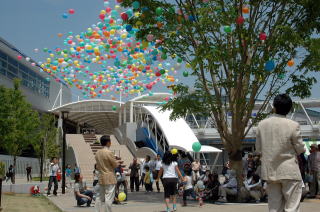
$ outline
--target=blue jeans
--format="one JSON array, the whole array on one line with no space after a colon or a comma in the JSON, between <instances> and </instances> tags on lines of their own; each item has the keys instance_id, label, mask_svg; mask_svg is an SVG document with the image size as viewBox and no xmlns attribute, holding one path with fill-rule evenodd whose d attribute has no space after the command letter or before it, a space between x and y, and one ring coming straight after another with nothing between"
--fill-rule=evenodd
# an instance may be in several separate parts
<instances>
[{"instance_id":1,"label":"blue jeans","mask_svg":"<svg viewBox=\"0 0 320 212\"><path fill-rule=\"evenodd\" d=\"M78 207L79 206L86 204L87 204L88 208L91 204L93 196L93 192L89 190L86 190L80 194L83 194L90 197L92 199L90 200L86 198L76 197L77 203Z\"/></svg>"}]
</instances>

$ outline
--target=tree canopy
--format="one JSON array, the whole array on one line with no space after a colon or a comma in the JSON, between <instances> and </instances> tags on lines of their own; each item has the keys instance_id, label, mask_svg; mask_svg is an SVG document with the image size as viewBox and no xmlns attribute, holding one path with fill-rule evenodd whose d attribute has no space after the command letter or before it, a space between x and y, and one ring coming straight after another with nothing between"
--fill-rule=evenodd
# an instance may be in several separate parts
<instances>
[{"instance_id":1,"label":"tree canopy","mask_svg":"<svg viewBox=\"0 0 320 212\"><path fill-rule=\"evenodd\" d=\"M252 126L264 116L263 112L271 99L279 92L285 92L297 97L304 98L311 95L311 89L316 80L311 73L320 70L320 41L318 33L320 29L320 3L316 0L281 0L277 1L251 0L174 0L167 1L149 0L138 1L132 0L123 0L122 5L126 7L130 7L135 4L133 9L134 15L125 22L136 27L138 37L146 43L148 36L155 38L150 42L155 42L161 47L164 60L169 56L179 64L185 64L184 77L191 73L196 79L195 85L178 84L173 86L173 90L177 95L162 107L166 109L173 109L172 118L182 117L188 112L201 113L212 117L216 123L217 129L226 148L230 155L231 160L240 161L242 141ZM256 116L252 116L253 107L258 98L262 98L263 102ZM230 122L226 116L227 112L232 115Z\"/></svg>"}]
</instances>

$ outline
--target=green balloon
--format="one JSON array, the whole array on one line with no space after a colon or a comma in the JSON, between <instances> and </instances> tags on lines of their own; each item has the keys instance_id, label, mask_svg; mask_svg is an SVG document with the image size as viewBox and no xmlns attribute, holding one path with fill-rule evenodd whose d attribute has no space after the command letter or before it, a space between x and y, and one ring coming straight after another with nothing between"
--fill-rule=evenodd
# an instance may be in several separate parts
<instances>
[{"instance_id":1,"label":"green balloon","mask_svg":"<svg viewBox=\"0 0 320 212\"><path fill-rule=\"evenodd\" d=\"M232 31L230 26L224 26L224 30L226 33L230 33Z\"/></svg>"},{"instance_id":2,"label":"green balloon","mask_svg":"<svg viewBox=\"0 0 320 212\"><path fill-rule=\"evenodd\" d=\"M159 7L156 9L156 13L158 16L162 15L163 11L163 8Z\"/></svg>"},{"instance_id":3,"label":"green balloon","mask_svg":"<svg viewBox=\"0 0 320 212\"><path fill-rule=\"evenodd\" d=\"M161 59L166 60L167 59L167 55L166 54L162 54L161 57Z\"/></svg>"},{"instance_id":4,"label":"green balloon","mask_svg":"<svg viewBox=\"0 0 320 212\"><path fill-rule=\"evenodd\" d=\"M201 149L201 143L199 142L194 142L192 146L193 151L195 152L199 152Z\"/></svg>"},{"instance_id":5,"label":"green balloon","mask_svg":"<svg viewBox=\"0 0 320 212\"><path fill-rule=\"evenodd\" d=\"M112 110L115 111L117 110L117 107L116 106L112 106Z\"/></svg>"},{"instance_id":6,"label":"green balloon","mask_svg":"<svg viewBox=\"0 0 320 212\"><path fill-rule=\"evenodd\" d=\"M161 69L160 72L162 75L166 73L165 69Z\"/></svg>"},{"instance_id":7,"label":"green balloon","mask_svg":"<svg viewBox=\"0 0 320 212\"><path fill-rule=\"evenodd\" d=\"M184 71L183 74L184 77L188 77L189 73L186 71Z\"/></svg>"},{"instance_id":8,"label":"green balloon","mask_svg":"<svg viewBox=\"0 0 320 212\"><path fill-rule=\"evenodd\" d=\"M177 61L178 63L182 63L182 59L180 58L178 58Z\"/></svg>"}]
</instances>

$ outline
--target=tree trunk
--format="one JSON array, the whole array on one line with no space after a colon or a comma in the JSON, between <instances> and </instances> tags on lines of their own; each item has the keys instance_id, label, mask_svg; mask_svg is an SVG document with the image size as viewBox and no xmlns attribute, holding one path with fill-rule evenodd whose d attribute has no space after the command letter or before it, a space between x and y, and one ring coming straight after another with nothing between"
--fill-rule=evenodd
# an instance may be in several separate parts
<instances>
[{"instance_id":1,"label":"tree trunk","mask_svg":"<svg viewBox=\"0 0 320 212\"><path fill-rule=\"evenodd\" d=\"M1 203L2 195L2 177L0 177L0 211L2 211Z\"/></svg>"},{"instance_id":2,"label":"tree trunk","mask_svg":"<svg viewBox=\"0 0 320 212\"><path fill-rule=\"evenodd\" d=\"M243 168L242 157L242 153L239 149L237 152L233 154L229 154L229 157L231 169L232 169L236 172L237 186L238 193L237 198L238 201L240 201L240 190L243 185L244 178L243 177Z\"/></svg>"},{"instance_id":3,"label":"tree trunk","mask_svg":"<svg viewBox=\"0 0 320 212\"><path fill-rule=\"evenodd\" d=\"M40 182L44 181L43 180L43 164L44 150L44 143L42 140L41 145L41 149L40 164Z\"/></svg>"},{"instance_id":4,"label":"tree trunk","mask_svg":"<svg viewBox=\"0 0 320 212\"><path fill-rule=\"evenodd\" d=\"M13 165L14 169L13 170L12 183L15 184L15 180L16 168L16 163L17 157L15 154L14 159L14 161Z\"/></svg>"}]
</instances>

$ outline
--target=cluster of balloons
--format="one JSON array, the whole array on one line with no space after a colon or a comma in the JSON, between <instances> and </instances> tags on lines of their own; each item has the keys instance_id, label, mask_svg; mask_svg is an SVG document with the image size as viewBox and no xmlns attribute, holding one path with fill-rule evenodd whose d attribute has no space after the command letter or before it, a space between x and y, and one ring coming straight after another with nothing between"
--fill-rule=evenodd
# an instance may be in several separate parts
<instances>
[{"instance_id":1,"label":"cluster of balloons","mask_svg":"<svg viewBox=\"0 0 320 212\"><path fill-rule=\"evenodd\" d=\"M102 10L99 15L100 22L87 29L86 31L76 35L70 31L64 41L64 47L52 49L44 48L43 51L49 54L45 62L40 64L43 70L52 76L58 81L64 81L70 86L74 86L81 90L85 98L91 98L104 96L111 92L125 96L147 92L153 96L152 90L157 83L174 85L178 80L175 76L178 70L182 68L182 59L178 58L172 63L165 61L169 56L166 50L157 45L160 41L155 39L154 35L148 34L144 40L137 40L136 35L139 29L139 22L134 25L126 24L126 20L134 16L138 17L142 14L132 9L140 8L140 2L133 2L132 8L125 10L117 4L113 9L109 7L109 1L104 1L106 9ZM160 15L164 12L162 8L157 8L156 12ZM183 76L188 77L188 72L184 71ZM70 15L74 13L74 10L69 10ZM59 33L58 37L64 36ZM189 63L187 68L190 68Z\"/></svg>"}]
</instances>

